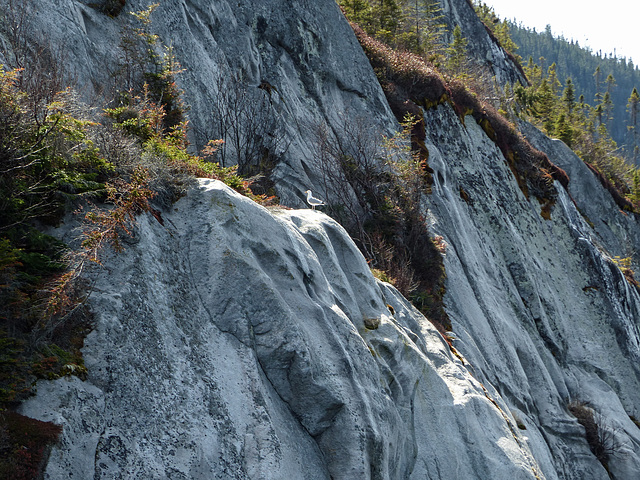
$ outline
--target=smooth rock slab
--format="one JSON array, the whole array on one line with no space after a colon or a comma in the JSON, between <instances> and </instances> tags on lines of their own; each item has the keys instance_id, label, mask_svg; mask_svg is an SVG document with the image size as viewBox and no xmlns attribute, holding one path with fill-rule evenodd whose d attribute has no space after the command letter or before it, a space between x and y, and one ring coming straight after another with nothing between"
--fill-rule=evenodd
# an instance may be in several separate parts
<instances>
[{"instance_id":1,"label":"smooth rock slab","mask_svg":"<svg viewBox=\"0 0 640 480\"><path fill-rule=\"evenodd\" d=\"M96 328L86 339L84 351L89 380L67 379L39 383L39 395L22 405L22 413L61 424L65 428L60 445L53 449L46 478L327 478L342 479L389 478L533 478L541 472L502 401L473 378L428 321L413 308L389 285L376 281L354 244L340 226L319 211L264 209L218 182L205 180L164 215L166 229L150 216L142 216L137 233L138 242L105 262L106 271L99 275L90 302L96 314ZM370 330L364 323L378 318L378 329Z\"/></svg>"}]
</instances>

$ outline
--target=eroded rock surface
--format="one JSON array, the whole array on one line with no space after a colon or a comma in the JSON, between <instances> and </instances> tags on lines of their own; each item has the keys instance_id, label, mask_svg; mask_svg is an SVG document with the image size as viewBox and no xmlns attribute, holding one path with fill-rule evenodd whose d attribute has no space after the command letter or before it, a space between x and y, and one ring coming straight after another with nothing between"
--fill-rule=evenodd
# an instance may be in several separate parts
<instances>
[{"instance_id":1,"label":"eroded rock surface","mask_svg":"<svg viewBox=\"0 0 640 480\"><path fill-rule=\"evenodd\" d=\"M559 193L549 221L542 218L539 200L525 197L499 150L470 116L463 125L449 106L427 112L427 143L435 178L434 193L427 200L434 232L442 235L448 244L445 265L448 277L446 303L458 340L453 344L469 359L473 373L495 387L524 426L536 459L540 462L547 478L608 478L608 474L591 453L582 428L566 408L571 401L586 402L600 412L602 427L615 434L615 454L608 465L616 478L632 478L639 469L640 430L632 420L640 404L639 345L640 296L614 263L603 244L617 249L638 235L637 221L617 209L610 196L584 164L560 141L552 141L531 129L531 140L548 153L551 160L567 170L571 178L569 193L556 183ZM608 228L594 230L576 208L577 202L598 224Z\"/></svg>"},{"instance_id":2,"label":"eroded rock surface","mask_svg":"<svg viewBox=\"0 0 640 480\"><path fill-rule=\"evenodd\" d=\"M89 375L87 382L74 379L40 383L38 396L22 406L25 414L63 424L62 442L52 453L47 470L47 478L235 478L451 478L534 478L540 469L500 397L487 391L452 353L437 331L390 286L374 279L366 263L342 228L323 214L309 210L264 209L215 181L205 181L164 216L166 229L150 216L142 217L137 234L139 242L106 263L107 271L99 275L91 303L96 313L96 328L86 339L84 353ZM366 328L371 319L377 319L377 329Z\"/></svg>"},{"instance_id":3,"label":"eroded rock surface","mask_svg":"<svg viewBox=\"0 0 640 480\"><path fill-rule=\"evenodd\" d=\"M594 177L564 145L527 129L529 139L572 177L568 192L561 187L549 221L542 217L537 199L524 197L499 150L469 116L463 124L447 104L426 112L427 141L436 184L423 205L432 230L446 240L447 308L464 362L452 355L435 330L390 287L373 280L366 263L341 228L318 211L263 209L216 183L203 184L164 214L166 229L152 217L141 217L136 239L123 254L108 261L91 300L97 322L83 349L90 378L40 382L37 396L23 406L23 413L64 425L64 434L47 467L47 478L387 478L490 479L513 478L606 479L610 476L589 449L583 428L567 409L572 400L587 402L600 412L602 426L614 434L616 449L608 464L613 478L632 479L640 469L640 431L630 417L640 415L639 336L640 298L609 257L640 249L636 217L621 214ZM242 73L255 90L264 81L277 88L290 144L273 176L285 205L302 206L304 190L318 186L314 127L324 122L338 134L344 114L374 122L382 133L397 128L374 74L333 0L297 1L164 0L154 16L155 28L186 70L179 80L185 91L197 143L206 138L216 76L223 70ZM100 14L85 1L39 0L33 28L66 49L67 61L89 98L106 85L126 13L115 19ZM478 54L499 65L506 78L517 77L494 46L475 39ZM452 21L468 22L469 3L451 0L443 8ZM130 10L146 8L147 2L127 0Z\"/></svg>"}]
</instances>

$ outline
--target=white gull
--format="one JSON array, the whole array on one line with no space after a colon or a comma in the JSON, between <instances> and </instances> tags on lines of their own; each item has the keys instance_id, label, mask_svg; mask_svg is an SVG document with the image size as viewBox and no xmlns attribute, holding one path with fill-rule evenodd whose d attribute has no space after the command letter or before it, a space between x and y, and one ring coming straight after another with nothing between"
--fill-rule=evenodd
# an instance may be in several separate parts
<instances>
[{"instance_id":1,"label":"white gull","mask_svg":"<svg viewBox=\"0 0 640 480\"><path fill-rule=\"evenodd\" d=\"M317 206L322 206L326 204L321 200L312 196L312 194L311 190L307 190L306 192L307 196L307 201L312 207L313 210Z\"/></svg>"}]
</instances>

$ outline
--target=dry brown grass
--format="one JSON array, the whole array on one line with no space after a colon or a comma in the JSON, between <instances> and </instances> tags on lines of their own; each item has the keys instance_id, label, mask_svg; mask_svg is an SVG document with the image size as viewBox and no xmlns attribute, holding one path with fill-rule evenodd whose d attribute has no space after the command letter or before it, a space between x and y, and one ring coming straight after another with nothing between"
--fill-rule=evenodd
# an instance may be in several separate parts
<instances>
[{"instance_id":1,"label":"dry brown grass","mask_svg":"<svg viewBox=\"0 0 640 480\"><path fill-rule=\"evenodd\" d=\"M525 196L533 195L539 199L546 209L541 212L548 215L557 195L553 180L558 180L566 189L569 181L568 174L551 162L546 155L533 147L514 126L492 106L482 100L468 88L467 84L455 79L447 81L434 66L425 61L422 57L408 52L397 51L372 38L356 25L351 24L378 77L393 112L400 122L408 112L419 120L412 132L412 147L424 160L428 160L428 151L424 145L424 120L420 107L427 109L432 108L445 102L449 102L463 122L466 115L471 115L500 149L504 156Z\"/></svg>"}]
</instances>

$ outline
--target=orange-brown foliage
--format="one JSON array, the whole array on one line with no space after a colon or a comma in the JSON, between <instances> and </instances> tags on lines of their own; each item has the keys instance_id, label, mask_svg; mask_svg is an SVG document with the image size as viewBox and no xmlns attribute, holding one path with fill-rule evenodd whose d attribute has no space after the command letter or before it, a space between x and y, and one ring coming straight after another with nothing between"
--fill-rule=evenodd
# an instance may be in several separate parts
<instances>
[{"instance_id":1,"label":"orange-brown foliage","mask_svg":"<svg viewBox=\"0 0 640 480\"><path fill-rule=\"evenodd\" d=\"M491 106L483 102L458 80L446 81L438 71L421 57L412 53L396 51L369 36L356 25L352 24L355 33L376 72L393 113L401 122L408 112L419 120L412 132L412 148L419 153L424 160L428 159L428 152L424 144L424 120L420 107L431 108L447 101L451 102L456 112L463 120L466 115L471 115L500 149L513 172L520 187L527 197L531 194L542 200L555 199L557 193L551 179L558 180L566 189L569 181L567 174L551 162L545 154L534 148L511 123Z\"/></svg>"}]
</instances>

